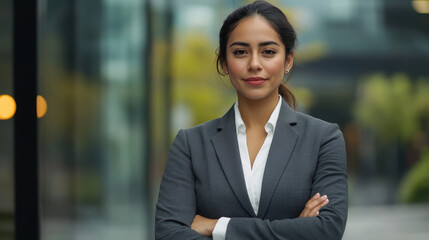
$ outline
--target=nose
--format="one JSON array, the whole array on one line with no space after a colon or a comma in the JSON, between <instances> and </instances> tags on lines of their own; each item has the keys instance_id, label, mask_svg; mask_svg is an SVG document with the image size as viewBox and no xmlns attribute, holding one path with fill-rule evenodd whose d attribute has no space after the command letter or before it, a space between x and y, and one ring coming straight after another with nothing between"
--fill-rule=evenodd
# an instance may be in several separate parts
<instances>
[{"instance_id":1,"label":"nose","mask_svg":"<svg viewBox=\"0 0 429 240\"><path fill-rule=\"evenodd\" d=\"M262 70L262 66L260 62L259 56L258 56L255 54L253 54L249 61L248 70L252 72L254 71L256 72Z\"/></svg>"}]
</instances>

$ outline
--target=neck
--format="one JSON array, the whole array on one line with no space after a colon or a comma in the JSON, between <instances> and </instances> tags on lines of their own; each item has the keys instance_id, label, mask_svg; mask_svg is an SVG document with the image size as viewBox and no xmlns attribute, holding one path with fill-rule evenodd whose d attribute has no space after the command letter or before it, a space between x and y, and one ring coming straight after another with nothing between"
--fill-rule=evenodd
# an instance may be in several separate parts
<instances>
[{"instance_id":1,"label":"neck","mask_svg":"<svg viewBox=\"0 0 429 240\"><path fill-rule=\"evenodd\" d=\"M247 129L255 127L259 128L261 127L263 128L269 119L277 104L278 104L279 98L278 94L276 94L263 99L255 100L246 98L238 94L238 99L240 114Z\"/></svg>"}]
</instances>

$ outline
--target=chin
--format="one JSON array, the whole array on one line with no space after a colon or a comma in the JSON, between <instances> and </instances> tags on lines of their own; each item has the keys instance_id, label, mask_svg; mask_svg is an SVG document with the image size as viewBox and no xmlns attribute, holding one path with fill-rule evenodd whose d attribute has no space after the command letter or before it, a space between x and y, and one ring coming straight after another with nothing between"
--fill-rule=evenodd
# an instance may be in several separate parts
<instances>
[{"instance_id":1,"label":"chin","mask_svg":"<svg viewBox=\"0 0 429 240\"><path fill-rule=\"evenodd\" d=\"M271 91L270 93L263 91L265 92L259 91L254 91L250 92L240 93L241 96L245 98L251 100L262 100L267 98L273 95L273 94Z\"/></svg>"}]
</instances>

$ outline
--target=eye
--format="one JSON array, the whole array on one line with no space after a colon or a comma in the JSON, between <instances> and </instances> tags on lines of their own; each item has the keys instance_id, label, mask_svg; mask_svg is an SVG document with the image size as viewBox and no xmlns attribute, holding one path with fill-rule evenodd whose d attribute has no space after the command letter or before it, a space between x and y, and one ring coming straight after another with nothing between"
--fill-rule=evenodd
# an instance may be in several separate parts
<instances>
[{"instance_id":1,"label":"eye","mask_svg":"<svg viewBox=\"0 0 429 240\"><path fill-rule=\"evenodd\" d=\"M235 56L241 56L246 54L246 52L244 50L240 49L238 50L236 50L233 52Z\"/></svg>"},{"instance_id":2,"label":"eye","mask_svg":"<svg viewBox=\"0 0 429 240\"><path fill-rule=\"evenodd\" d=\"M263 51L263 54L269 55L273 55L276 54L276 51L275 51L271 49L267 49Z\"/></svg>"}]
</instances>

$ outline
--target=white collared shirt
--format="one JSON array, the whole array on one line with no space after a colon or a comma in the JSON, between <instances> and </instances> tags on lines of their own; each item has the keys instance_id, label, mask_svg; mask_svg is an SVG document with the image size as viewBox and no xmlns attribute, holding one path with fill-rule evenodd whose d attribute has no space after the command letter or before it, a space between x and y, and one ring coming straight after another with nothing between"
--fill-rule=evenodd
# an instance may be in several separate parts
<instances>
[{"instance_id":1,"label":"white collared shirt","mask_svg":"<svg viewBox=\"0 0 429 240\"><path fill-rule=\"evenodd\" d=\"M269 151L272 141L281 106L281 98L279 95L279 101L265 126L265 130L267 135L262 146L257 154L252 168L247 146L246 131L246 127L242 119L238 106L238 102L236 102L234 106L236 131L241 162L244 175L247 192L255 214L257 215L259 207L263 176ZM224 240L225 238L226 231L230 218L222 217L218 221L213 231L213 240Z\"/></svg>"}]
</instances>

